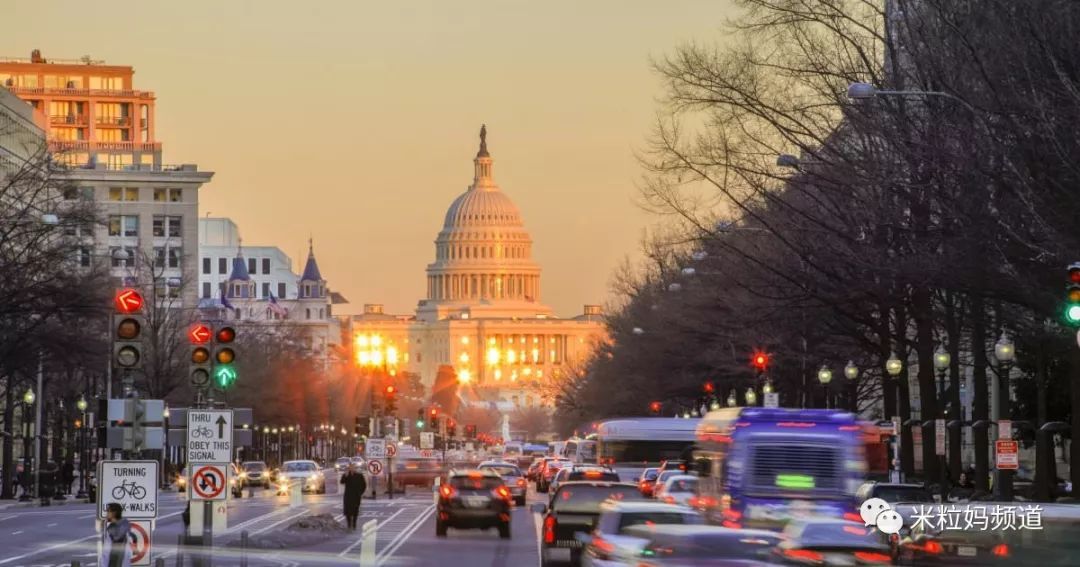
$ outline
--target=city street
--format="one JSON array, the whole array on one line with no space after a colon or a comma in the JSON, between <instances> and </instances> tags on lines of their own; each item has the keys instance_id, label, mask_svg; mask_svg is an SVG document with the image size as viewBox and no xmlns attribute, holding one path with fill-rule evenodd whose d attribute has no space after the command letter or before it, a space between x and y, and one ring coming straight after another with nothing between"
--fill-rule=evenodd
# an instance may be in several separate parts
<instances>
[{"instance_id":1,"label":"city street","mask_svg":"<svg viewBox=\"0 0 1080 567\"><path fill-rule=\"evenodd\" d=\"M377 500L364 499L359 524L372 520L378 520L377 555L379 565L432 565L450 556L466 565L478 564L498 566L538 564L536 520L527 506L513 510L512 540L500 540L494 531L451 531L447 539L436 538L432 494L413 486L405 496L397 495L391 501L381 494ZM33 507L10 507L0 510L0 540L5 541L0 557L0 567L24 566L67 565L77 559L83 566L96 565L95 513L93 505L68 504L49 508ZM304 516L330 513L344 526L340 496L334 483L328 483L326 495L304 495L302 507L290 507L288 498L263 489L254 489L254 497L231 500L229 506L228 529L224 536L215 533L214 565L240 565L240 549L222 547L225 543L238 540L243 530L252 538L271 535ZM248 565L334 565L357 564L361 551L360 529L353 533L289 549L251 550L248 556ZM163 492L154 536L153 557L175 562L177 541L182 529L183 493Z\"/></svg>"}]
</instances>

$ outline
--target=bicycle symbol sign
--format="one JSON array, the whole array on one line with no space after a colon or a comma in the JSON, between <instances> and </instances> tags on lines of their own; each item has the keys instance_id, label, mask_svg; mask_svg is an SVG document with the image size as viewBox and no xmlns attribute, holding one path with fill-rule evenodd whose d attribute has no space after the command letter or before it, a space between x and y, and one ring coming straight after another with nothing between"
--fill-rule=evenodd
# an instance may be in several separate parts
<instances>
[{"instance_id":1,"label":"bicycle symbol sign","mask_svg":"<svg viewBox=\"0 0 1080 567\"><path fill-rule=\"evenodd\" d=\"M157 509L159 474L158 461L100 461L98 467L99 492L102 496L98 498L98 514L103 520L106 516L105 509L108 503L115 502L122 505L124 517L133 520L149 520L157 517Z\"/></svg>"},{"instance_id":2,"label":"bicycle symbol sign","mask_svg":"<svg viewBox=\"0 0 1080 567\"><path fill-rule=\"evenodd\" d=\"M217 500L225 498L226 476L224 466L220 465L193 465L194 472L191 481L191 495L193 500Z\"/></svg>"}]
</instances>

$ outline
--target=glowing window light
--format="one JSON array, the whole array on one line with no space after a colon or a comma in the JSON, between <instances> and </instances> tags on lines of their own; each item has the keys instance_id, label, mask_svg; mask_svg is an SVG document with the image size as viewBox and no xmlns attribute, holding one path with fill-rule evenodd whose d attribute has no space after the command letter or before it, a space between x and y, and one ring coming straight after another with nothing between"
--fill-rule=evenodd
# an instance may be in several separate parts
<instances>
[{"instance_id":1,"label":"glowing window light","mask_svg":"<svg viewBox=\"0 0 1080 567\"><path fill-rule=\"evenodd\" d=\"M461 343L464 345L468 345L470 340L468 336L464 336L462 337L461 338Z\"/></svg>"},{"instance_id":2,"label":"glowing window light","mask_svg":"<svg viewBox=\"0 0 1080 567\"><path fill-rule=\"evenodd\" d=\"M370 353L367 351L360 351L357 356L359 365L368 365L370 362Z\"/></svg>"},{"instance_id":3,"label":"glowing window light","mask_svg":"<svg viewBox=\"0 0 1080 567\"><path fill-rule=\"evenodd\" d=\"M494 372L494 378L496 381L501 380L502 376L502 372L501 369L496 369Z\"/></svg>"},{"instance_id":4,"label":"glowing window light","mask_svg":"<svg viewBox=\"0 0 1080 567\"><path fill-rule=\"evenodd\" d=\"M460 369L457 376L460 383L469 383L472 378L469 369L464 368Z\"/></svg>"},{"instance_id":5,"label":"glowing window light","mask_svg":"<svg viewBox=\"0 0 1080 567\"><path fill-rule=\"evenodd\" d=\"M388 364L397 364L399 359L399 355L398 351L395 346L391 346L386 349L386 356Z\"/></svg>"},{"instance_id":6,"label":"glowing window light","mask_svg":"<svg viewBox=\"0 0 1080 567\"><path fill-rule=\"evenodd\" d=\"M517 355L516 351L510 350L509 349L506 353L507 362L510 364L514 364L516 361Z\"/></svg>"},{"instance_id":7,"label":"glowing window light","mask_svg":"<svg viewBox=\"0 0 1080 567\"><path fill-rule=\"evenodd\" d=\"M377 335L373 335L370 340L373 347L377 347L381 346L382 342L382 340L381 336Z\"/></svg>"},{"instance_id":8,"label":"glowing window light","mask_svg":"<svg viewBox=\"0 0 1080 567\"><path fill-rule=\"evenodd\" d=\"M486 359L488 364L491 365L498 364L500 358L500 354L498 349L494 347L488 349Z\"/></svg>"},{"instance_id":9,"label":"glowing window light","mask_svg":"<svg viewBox=\"0 0 1080 567\"><path fill-rule=\"evenodd\" d=\"M383 364L383 355L381 351L372 351L370 354L371 364L377 366Z\"/></svg>"},{"instance_id":10,"label":"glowing window light","mask_svg":"<svg viewBox=\"0 0 1080 567\"><path fill-rule=\"evenodd\" d=\"M364 335L358 335L356 338L356 344L358 347L365 348L368 346L369 340L368 336Z\"/></svg>"},{"instance_id":11,"label":"glowing window light","mask_svg":"<svg viewBox=\"0 0 1080 567\"><path fill-rule=\"evenodd\" d=\"M460 362L463 363L468 363L469 361L469 357L467 353L466 352L462 352L459 357Z\"/></svg>"}]
</instances>

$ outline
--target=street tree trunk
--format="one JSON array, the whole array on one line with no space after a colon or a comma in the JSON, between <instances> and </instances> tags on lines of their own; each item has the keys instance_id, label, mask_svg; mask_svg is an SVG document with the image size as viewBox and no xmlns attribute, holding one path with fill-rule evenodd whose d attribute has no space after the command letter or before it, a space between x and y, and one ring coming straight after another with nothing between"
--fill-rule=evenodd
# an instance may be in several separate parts
<instances>
[{"instance_id":1,"label":"street tree trunk","mask_svg":"<svg viewBox=\"0 0 1080 567\"><path fill-rule=\"evenodd\" d=\"M986 328L984 297L977 291L972 297L972 326L971 345L973 368L973 385L974 395L971 419L975 422L989 420L989 393L987 377ZM975 455L975 477L976 491L989 493L989 428L974 428L973 436Z\"/></svg>"},{"instance_id":2,"label":"street tree trunk","mask_svg":"<svg viewBox=\"0 0 1080 567\"><path fill-rule=\"evenodd\" d=\"M918 363L918 385L920 397L920 419L923 421L936 419L942 416L938 406L933 361L934 347L932 305L929 290L920 286L913 291L913 316L916 326L916 351ZM927 483L938 482L940 475L938 459L936 454L934 440L924 436L922 442L923 476Z\"/></svg>"},{"instance_id":3,"label":"street tree trunk","mask_svg":"<svg viewBox=\"0 0 1080 567\"><path fill-rule=\"evenodd\" d=\"M960 370L961 344L961 329L960 320L963 315L963 308L957 295L950 293L946 295L945 308L945 322L948 335L948 350L951 360L949 372L949 403L948 420L966 421L963 409L961 395L961 374ZM956 478L963 469L962 458L962 445L964 425L949 429L949 467L952 474ZM945 405L945 399L938 402Z\"/></svg>"},{"instance_id":4,"label":"street tree trunk","mask_svg":"<svg viewBox=\"0 0 1080 567\"><path fill-rule=\"evenodd\" d=\"M903 362L902 372L896 377L898 388L899 413L902 424L911 419L911 406L907 358L907 351L905 343L907 324L906 313L903 307L897 307L896 312L895 341L898 351L897 355ZM901 432L901 467L905 478L912 476L914 472L914 449L912 428L904 426Z\"/></svg>"},{"instance_id":5,"label":"street tree trunk","mask_svg":"<svg viewBox=\"0 0 1080 567\"><path fill-rule=\"evenodd\" d=\"M13 483L15 465L14 467L13 451L14 445L13 441L15 433L13 426L14 418L14 381L12 376L8 376L5 384L4 409L3 420L4 424L3 449L2 478L0 478L0 499L11 499L15 498Z\"/></svg>"}]
</instances>

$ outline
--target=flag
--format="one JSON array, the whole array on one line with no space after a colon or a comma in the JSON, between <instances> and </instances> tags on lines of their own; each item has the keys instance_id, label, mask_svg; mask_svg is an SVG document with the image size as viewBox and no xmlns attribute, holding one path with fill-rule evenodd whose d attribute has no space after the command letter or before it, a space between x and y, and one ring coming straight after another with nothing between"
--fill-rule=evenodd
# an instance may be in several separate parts
<instances>
[{"instance_id":1,"label":"flag","mask_svg":"<svg viewBox=\"0 0 1080 567\"><path fill-rule=\"evenodd\" d=\"M271 293L269 295L269 307L271 311L280 316L283 317L287 316L287 310L279 304L276 297Z\"/></svg>"},{"instance_id":2,"label":"flag","mask_svg":"<svg viewBox=\"0 0 1080 567\"><path fill-rule=\"evenodd\" d=\"M228 301L224 294L222 294L220 298L220 299L222 306L226 308L231 310L235 309L233 305Z\"/></svg>"}]
</instances>

